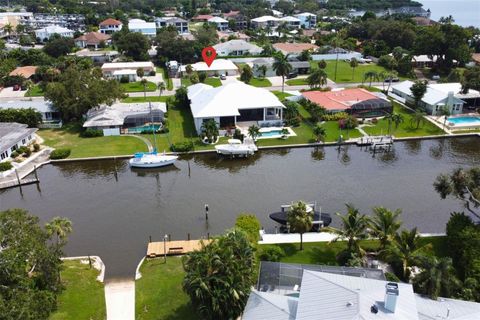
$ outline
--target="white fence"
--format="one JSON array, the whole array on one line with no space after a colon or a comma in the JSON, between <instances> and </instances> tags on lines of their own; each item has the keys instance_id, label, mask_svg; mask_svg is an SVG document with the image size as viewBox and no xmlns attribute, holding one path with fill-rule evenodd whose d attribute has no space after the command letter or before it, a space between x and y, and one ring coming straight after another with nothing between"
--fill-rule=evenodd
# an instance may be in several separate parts
<instances>
[{"instance_id":1,"label":"white fence","mask_svg":"<svg viewBox=\"0 0 480 320\"><path fill-rule=\"evenodd\" d=\"M336 60L337 58L337 54L314 54L310 57L315 61L326 60ZM338 58L339 60L350 59L354 58L358 59L362 58L362 54L358 52L350 52L348 53L342 53L338 54Z\"/></svg>"}]
</instances>

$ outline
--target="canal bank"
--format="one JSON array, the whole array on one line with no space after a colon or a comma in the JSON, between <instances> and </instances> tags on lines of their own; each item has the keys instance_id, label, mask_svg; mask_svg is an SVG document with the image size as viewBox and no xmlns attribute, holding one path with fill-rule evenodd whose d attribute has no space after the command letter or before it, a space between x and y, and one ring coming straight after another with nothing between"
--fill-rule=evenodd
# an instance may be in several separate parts
<instances>
[{"instance_id":1,"label":"canal bank","mask_svg":"<svg viewBox=\"0 0 480 320\"><path fill-rule=\"evenodd\" d=\"M346 145L341 147L295 148L264 150L247 159L223 159L212 153L191 155L183 155L173 167L154 170L131 170L125 160L116 159L116 166L111 159L91 161L52 163L37 170L41 181L39 190L34 186L24 186L22 195L16 188L0 192L0 210L16 207L25 208L45 222L55 216L65 216L72 220L74 231L66 248L67 255L100 255L107 266L106 279L133 277L138 262L145 254L145 247L151 235L153 241L160 241L165 234L172 234L172 240L184 240L190 232L192 240L220 233L232 226L239 212L254 212L266 229L273 229L275 223L268 218L269 213L278 211L280 205L298 200L317 201L325 212L345 212L345 202L352 202L362 213L371 214L371 207L381 205L394 209L401 208L405 228L418 227L420 232L442 233L451 211L462 211L462 204L453 199L441 200L431 185L438 174L451 171L458 166L469 167L480 163L480 139L474 136L452 139L413 140L396 142L392 153L374 154L353 145ZM206 222L204 216L204 206L207 202L210 207L210 220ZM333 226L338 225L338 219L334 218Z\"/></svg>"}]
</instances>

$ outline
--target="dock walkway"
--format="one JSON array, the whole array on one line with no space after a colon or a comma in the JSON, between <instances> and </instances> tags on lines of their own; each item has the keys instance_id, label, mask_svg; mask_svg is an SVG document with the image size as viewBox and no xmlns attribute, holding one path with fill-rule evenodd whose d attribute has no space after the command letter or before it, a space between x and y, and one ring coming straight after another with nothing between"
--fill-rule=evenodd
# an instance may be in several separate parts
<instances>
[{"instance_id":1,"label":"dock walkway","mask_svg":"<svg viewBox=\"0 0 480 320\"><path fill-rule=\"evenodd\" d=\"M167 255L180 255L188 253L197 250L201 249L202 245L201 244L202 242L206 245L213 240L194 240L174 241L156 242L152 242L148 243L147 252L147 257L152 257L163 256L165 253L165 249Z\"/></svg>"}]
</instances>

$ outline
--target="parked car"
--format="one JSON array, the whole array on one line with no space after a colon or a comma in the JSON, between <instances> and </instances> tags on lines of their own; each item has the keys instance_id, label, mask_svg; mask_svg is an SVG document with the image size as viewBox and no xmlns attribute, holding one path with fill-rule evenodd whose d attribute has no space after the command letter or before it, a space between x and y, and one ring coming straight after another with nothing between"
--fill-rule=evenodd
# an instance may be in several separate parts
<instances>
[{"instance_id":1,"label":"parked car","mask_svg":"<svg viewBox=\"0 0 480 320\"><path fill-rule=\"evenodd\" d=\"M397 77L387 77L386 79L385 77L385 82L391 82L389 81L394 82L398 82L400 79Z\"/></svg>"},{"instance_id":2,"label":"parked car","mask_svg":"<svg viewBox=\"0 0 480 320\"><path fill-rule=\"evenodd\" d=\"M432 80L440 80L440 76L438 75L433 75L432 78Z\"/></svg>"},{"instance_id":3,"label":"parked car","mask_svg":"<svg viewBox=\"0 0 480 320\"><path fill-rule=\"evenodd\" d=\"M17 84L13 86L13 91L19 91L20 90L20 86Z\"/></svg>"},{"instance_id":4,"label":"parked car","mask_svg":"<svg viewBox=\"0 0 480 320\"><path fill-rule=\"evenodd\" d=\"M298 74L297 72L292 72L287 75L287 79L290 79L295 78L299 75Z\"/></svg>"},{"instance_id":5,"label":"parked car","mask_svg":"<svg viewBox=\"0 0 480 320\"><path fill-rule=\"evenodd\" d=\"M226 75L225 74L221 74L220 77L221 80L226 80Z\"/></svg>"}]
</instances>

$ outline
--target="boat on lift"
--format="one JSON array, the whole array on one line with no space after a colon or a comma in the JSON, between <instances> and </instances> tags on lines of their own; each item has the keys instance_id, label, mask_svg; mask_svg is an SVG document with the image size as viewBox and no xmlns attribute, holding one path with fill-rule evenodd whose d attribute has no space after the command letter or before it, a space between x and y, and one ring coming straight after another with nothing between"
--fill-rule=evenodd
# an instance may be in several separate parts
<instances>
[{"instance_id":1,"label":"boat on lift","mask_svg":"<svg viewBox=\"0 0 480 320\"><path fill-rule=\"evenodd\" d=\"M330 225L332 221L332 216L328 213L321 212L321 208L317 208L316 203L307 203L307 213L311 213L313 215L312 230L310 231L319 231L322 227L326 227ZM281 211L272 213L268 216L273 220L278 223L282 225L281 230L286 231L288 230L287 221L287 215L290 208L293 204L281 205Z\"/></svg>"},{"instance_id":2,"label":"boat on lift","mask_svg":"<svg viewBox=\"0 0 480 320\"><path fill-rule=\"evenodd\" d=\"M252 139L245 138L243 142L237 139L229 139L227 144L216 145L215 148L218 154L235 157L236 156L245 156L253 155L258 149Z\"/></svg>"}]
</instances>

